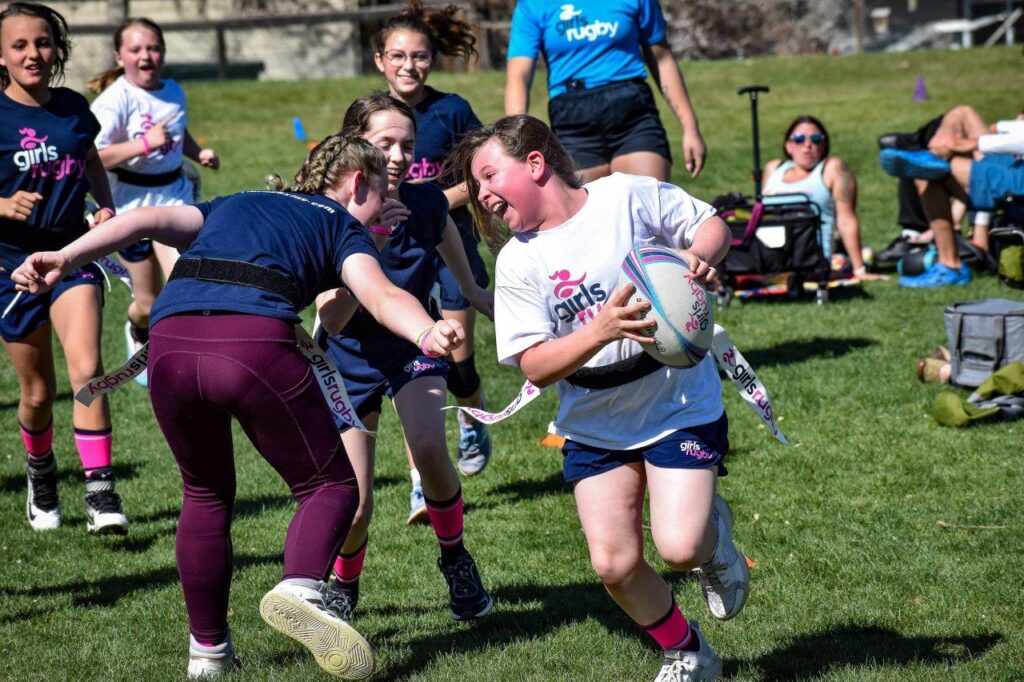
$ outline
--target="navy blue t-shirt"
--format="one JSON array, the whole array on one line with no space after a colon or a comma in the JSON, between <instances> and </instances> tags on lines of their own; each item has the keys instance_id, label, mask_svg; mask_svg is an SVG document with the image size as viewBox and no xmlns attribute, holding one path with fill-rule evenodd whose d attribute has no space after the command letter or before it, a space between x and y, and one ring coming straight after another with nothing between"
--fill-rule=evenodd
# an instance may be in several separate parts
<instances>
[{"instance_id":1,"label":"navy blue t-shirt","mask_svg":"<svg viewBox=\"0 0 1024 682\"><path fill-rule=\"evenodd\" d=\"M403 183L399 187L399 199L412 212L408 219L399 223L380 252L382 268L390 281L416 298L426 309L429 305L430 294L437 277L436 247L441 243L448 216L448 203L441 190L436 185ZM377 322L364 308L360 307L339 335L328 339L328 353L344 375L361 366L388 367L396 363L402 363L419 353L414 344L393 334Z\"/></svg>"},{"instance_id":2,"label":"navy blue t-shirt","mask_svg":"<svg viewBox=\"0 0 1024 682\"><path fill-rule=\"evenodd\" d=\"M248 191L197 204L205 219L202 229L182 257L204 257L242 261L267 267L290 278L300 291L304 309L322 291L341 286L339 273L346 258L357 253L367 253L378 259L377 251L366 229L337 202L322 195L260 191ZM293 303L283 296L254 287L188 279L174 279L167 284L152 308L151 325L167 315L206 310L213 310L260 315L295 322L301 321Z\"/></svg>"},{"instance_id":3,"label":"navy blue t-shirt","mask_svg":"<svg viewBox=\"0 0 1024 682\"><path fill-rule=\"evenodd\" d=\"M464 133L483 126L466 100L453 93L443 93L426 86L424 99L414 107L417 127L416 141L414 154L415 160L410 168L408 179L413 180L433 179L444 189L452 186L451 182L442 182L440 176L443 172L446 158ZM451 210L450 214L460 231L473 234L472 217L467 207L463 206Z\"/></svg>"},{"instance_id":4,"label":"navy blue t-shirt","mask_svg":"<svg viewBox=\"0 0 1024 682\"><path fill-rule=\"evenodd\" d=\"M0 197L9 198L19 191L37 192L44 197L34 208L27 223L0 217L0 265L12 270L34 251L59 249L85 233L84 202L89 186L85 173L86 158L100 127L83 96L67 88L52 88L50 101L42 106L29 106L14 101L0 91Z\"/></svg>"}]
</instances>

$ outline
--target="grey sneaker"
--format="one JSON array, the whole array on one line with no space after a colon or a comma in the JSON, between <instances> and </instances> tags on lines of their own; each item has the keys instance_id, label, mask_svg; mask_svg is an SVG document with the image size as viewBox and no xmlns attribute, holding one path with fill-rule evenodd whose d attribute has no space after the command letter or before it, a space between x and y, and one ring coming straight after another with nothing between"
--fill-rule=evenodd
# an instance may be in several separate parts
<instances>
[{"instance_id":1,"label":"grey sneaker","mask_svg":"<svg viewBox=\"0 0 1024 682\"><path fill-rule=\"evenodd\" d=\"M352 620L354 610L358 602L359 593L357 581L350 583L344 583L336 579L328 583L324 583L321 593L325 606L328 611L342 620L348 622Z\"/></svg>"},{"instance_id":2,"label":"grey sneaker","mask_svg":"<svg viewBox=\"0 0 1024 682\"><path fill-rule=\"evenodd\" d=\"M469 426L460 426L460 438L458 446L458 467L461 473L466 476L474 476L480 474L486 468L492 453L492 447L491 438L485 425L479 422L475 422Z\"/></svg>"},{"instance_id":3,"label":"grey sneaker","mask_svg":"<svg viewBox=\"0 0 1024 682\"><path fill-rule=\"evenodd\" d=\"M732 512L724 499L716 493L714 501L714 514L717 524L719 537L713 556L702 566L696 570L705 600L710 611L718 619L727 620L738 614L745 604L749 591L750 574L745 557L735 546L732 539Z\"/></svg>"},{"instance_id":4,"label":"grey sneaker","mask_svg":"<svg viewBox=\"0 0 1024 682\"><path fill-rule=\"evenodd\" d=\"M88 532L96 534L126 534L128 529L128 520L123 512L119 495L114 490L114 472L108 468L95 472L86 482L86 491L85 500Z\"/></svg>"},{"instance_id":5,"label":"grey sneaker","mask_svg":"<svg viewBox=\"0 0 1024 682\"><path fill-rule=\"evenodd\" d=\"M126 344L127 359L129 360L142 349L144 343L136 340L131 330L133 325L130 321L126 321L124 329ZM135 377L135 381L144 388L148 388L148 378L147 373L144 369L142 373Z\"/></svg>"},{"instance_id":6,"label":"grey sneaker","mask_svg":"<svg viewBox=\"0 0 1024 682\"><path fill-rule=\"evenodd\" d=\"M722 673L722 662L720 658L704 639L696 621L689 621L690 626L699 643L699 651L669 650L664 650L664 661L660 672L654 682L692 682L714 680Z\"/></svg>"},{"instance_id":7,"label":"grey sneaker","mask_svg":"<svg viewBox=\"0 0 1024 682\"><path fill-rule=\"evenodd\" d=\"M429 524L430 522L423 492L422 485L414 485L411 490L410 495L410 512L407 520L407 524Z\"/></svg>"},{"instance_id":8,"label":"grey sneaker","mask_svg":"<svg viewBox=\"0 0 1024 682\"><path fill-rule=\"evenodd\" d=\"M263 620L275 629L301 643L310 651L321 668L330 674L344 679L359 680L369 677L374 670L374 655L369 643L351 626L327 610L321 592L322 587L314 589L283 580L264 596L260 604L260 612Z\"/></svg>"},{"instance_id":9,"label":"grey sneaker","mask_svg":"<svg viewBox=\"0 0 1024 682\"><path fill-rule=\"evenodd\" d=\"M26 461L27 487L26 514L32 528L37 531L53 530L60 527L62 519L57 486L57 467L55 458L51 455L48 461L34 464L29 460Z\"/></svg>"},{"instance_id":10,"label":"grey sneaker","mask_svg":"<svg viewBox=\"0 0 1024 682\"><path fill-rule=\"evenodd\" d=\"M190 635L189 656L187 675L189 679L211 678L224 674L241 667L241 662L237 659L229 630L223 643L210 647L199 644L192 635Z\"/></svg>"}]
</instances>

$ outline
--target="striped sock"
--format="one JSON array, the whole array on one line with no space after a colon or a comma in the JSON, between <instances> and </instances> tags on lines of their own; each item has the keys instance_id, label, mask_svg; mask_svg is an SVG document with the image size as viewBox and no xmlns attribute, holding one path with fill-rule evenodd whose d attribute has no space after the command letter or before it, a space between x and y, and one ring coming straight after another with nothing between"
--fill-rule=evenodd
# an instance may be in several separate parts
<instances>
[{"instance_id":1,"label":"striped sock","mask_svg":"<svg viewBox=\"0 0 1024 682\"><path fill-rule=\"evenodd\" d=\"M90 479L95 471L111 467L112 457L112 429L108 428L100 430L90 430L80 429L76 427L74 431L75 442L85 474L86 479Z\"/></svg>"},{"instance_id":2,"label":"striped sock","mask_svg":"<svg viewBox=\"0 0 1024 682\"><path fill-rule=\"evenodd\" d=\"M425 497L426 507L432 526L440 544L442 556L445 560L455 559L466 551L463 542L464 520L464 506L460 488L454 497L444 502L438 502Z\"/></svg>"},{"instance_id":3,"label":"striped sock","mask_svg":"<svg viewBox=\"0 0 1024 682\"><path fill-rule=\"evenodd\" d=\"M334 572L338 581L344 584L350 584L358 581L364 566L365 559L368 546L368 536L363 544L354 552L347 554L341 554L335 559L334 566Z\"/></svg>"}]
</instances>

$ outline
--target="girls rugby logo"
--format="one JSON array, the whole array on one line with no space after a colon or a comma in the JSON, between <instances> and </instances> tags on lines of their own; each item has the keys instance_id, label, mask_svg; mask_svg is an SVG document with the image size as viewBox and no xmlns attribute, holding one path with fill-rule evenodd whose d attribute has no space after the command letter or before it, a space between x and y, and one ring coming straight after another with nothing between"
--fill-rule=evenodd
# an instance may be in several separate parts
<instances>
[{"instance_id":1,"label":"girls rugby logo","mask_svg":"<svg viewBox=\"0 0 1024 682\"><path fill-rule=\"evenodd\" d=\"M57 160L58 154L55 146L45 144L49 136L39 136L34 128L21 128L18 132L23 136L19 144L21 151L14 154L13 159L16 166L21 172L26 172L36 165Z\"/></svg>"},{"instance_id":2,"label":"girls rugby logo","mask_svg":"<svg viewBox=\"0 0 1024 682\"><path fill-rule=\"evenodd\" d=\"M591 42L603 36L614 39L620 22L608 22L597 20L590 23L580 10L576 10L574 4L564 4L560 6L560 11L555 29L560 34L564 35L568 42L583 40Z\"/></svg>"},{"instance_id":3,"label":"girls rugby logo","mask_svg":"<svg viewBox=\"0 0 1024 682\"><path fill-rule=\"evenodd\" d=\"M595 316L596 312L600 311L602 303L608 296L598 283L588 287L585 283L586 273L575 280L567 269L555 271L548 279L556 283L553 292L556 299L563 301L554 306L554 311L560 321L571 322L575 316L583 325Z\"/></svg>"},{"instance_id":4,"label":"girls rugby logo","mask_svg":"<svg viewBox=\"0 0 1024 682\"><path fill-rule=\"evenodd\" d=\"M85 165L84 159L76 159L68 155L61 159L56 146L46 144L49 136L40 136L34 128L21 128L18 132L23 136L19 143L22 151L16 152L12 157L15 165L19 171L30 173L32 178L51 177L56 180L68 178L80 179L84 177Z\"/></svg>"}]
</instances>

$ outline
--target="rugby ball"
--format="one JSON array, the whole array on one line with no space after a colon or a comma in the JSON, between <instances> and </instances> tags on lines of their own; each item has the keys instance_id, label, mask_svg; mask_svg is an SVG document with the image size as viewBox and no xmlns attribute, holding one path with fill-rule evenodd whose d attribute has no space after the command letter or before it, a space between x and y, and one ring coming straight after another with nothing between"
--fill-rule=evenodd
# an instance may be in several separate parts
<instances>
[{"instance_id":1,"label":"rugby ball","mask_svg":"<svg viewBox=\"0 0 1024 682\"><path fill-rule=\"evenodd\" d=\"M642 348L655 359L668 367L685 368L694 366L705 357L711 346L713 331L712 311L707 291L703 285L692 278L687 262L674 250L658 245L636 245L629 253L623 262L618 285L633 284L636 290L629 303L650 302L650 309L641 315L642 319L653 317L656 322L654 327L644 330L644 334L655 339L654 344L642 344Z\"/></svg>"}]
</instances>

